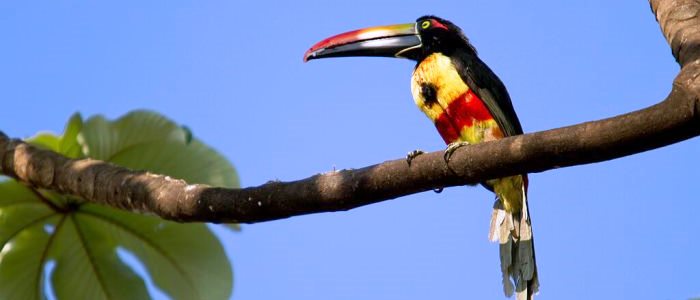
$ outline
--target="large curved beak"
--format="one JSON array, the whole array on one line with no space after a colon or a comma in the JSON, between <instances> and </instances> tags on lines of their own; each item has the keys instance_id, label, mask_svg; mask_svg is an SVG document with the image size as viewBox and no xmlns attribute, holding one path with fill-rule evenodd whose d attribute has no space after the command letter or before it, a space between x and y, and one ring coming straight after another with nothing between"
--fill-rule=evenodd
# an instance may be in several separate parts
<instances>
[{"instance_id":1,"label":"large curved beak","mask_svg":"<svg viewBox=\"0 0 700 300\"><path fill-rule=\"evenodd\" d=\"M365 56L394 57L398 57L411 58L413 50L420 48L422 44L415 23L373 27L357 30L344 33L330 37L319 42L312 46L304 55L304 61L315 59L330 57Z\"/></svg>"}]
</instances>

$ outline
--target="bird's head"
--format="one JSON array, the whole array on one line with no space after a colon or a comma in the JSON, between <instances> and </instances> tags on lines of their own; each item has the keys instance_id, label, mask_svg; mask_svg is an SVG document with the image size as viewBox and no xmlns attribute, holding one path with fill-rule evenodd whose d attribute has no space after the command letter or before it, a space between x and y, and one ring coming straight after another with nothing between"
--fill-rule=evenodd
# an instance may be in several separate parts
<instances>
[{"instance_id":1,"label":"bird's head","mask_svg":"<svg viewBox=\"0 0 700 300\"><path fill-rule=\"evenodd\" d=\"M457 49L464 49L475 53L474 49L459 27L448 21L435 16L422 16L412 23L373 27L351 31L333 36L316 43L304 55L304 61L329 57L366 56L391 57L400 57L420 61L432 53L438 52L448 55Z\"/></svg>"}]
</instances>

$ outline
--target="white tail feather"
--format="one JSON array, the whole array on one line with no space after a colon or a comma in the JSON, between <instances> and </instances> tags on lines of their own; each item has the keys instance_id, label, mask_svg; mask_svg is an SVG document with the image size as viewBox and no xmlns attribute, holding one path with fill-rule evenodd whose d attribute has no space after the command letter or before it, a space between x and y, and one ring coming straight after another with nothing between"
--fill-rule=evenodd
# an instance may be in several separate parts
<instances>
[{"instance_id":1,"label":"white tail feather","mask_svg":"<svg viewBox=\"0 0 700 300\"><path fill-rule=\"evenodd\" d=\"M513 295L515 290L517 300L531 300L538 291L539 287L534 254L534 247L532 239L532 231L527 204L525 188L523 185L522 194L522 209L514 215L504 209L502 201L497 197L495 202L490 225L489 238L492 242L498 241L504 291L505 295L509 297Z\"/></svg>"}]
</instances>

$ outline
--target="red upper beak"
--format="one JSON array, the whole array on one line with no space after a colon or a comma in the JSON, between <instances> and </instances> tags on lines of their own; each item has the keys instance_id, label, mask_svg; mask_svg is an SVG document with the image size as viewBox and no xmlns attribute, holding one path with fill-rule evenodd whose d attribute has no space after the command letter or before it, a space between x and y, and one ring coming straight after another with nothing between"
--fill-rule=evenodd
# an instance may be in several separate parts
<instances>
[{"instance_id":1,"label":"red upper beak","mask_svg":"<svg viewBox=\"0 0 700 300\"><path fill-rule=\"evenodd\" d=\"M363 56L402 57L409 58L412 50L420 48L422 44L415 23L373 27L356 30L336 35L325 39L312 46L304 55L304 61L321 58L330 57Z\"/></svg>"}]
</instances>

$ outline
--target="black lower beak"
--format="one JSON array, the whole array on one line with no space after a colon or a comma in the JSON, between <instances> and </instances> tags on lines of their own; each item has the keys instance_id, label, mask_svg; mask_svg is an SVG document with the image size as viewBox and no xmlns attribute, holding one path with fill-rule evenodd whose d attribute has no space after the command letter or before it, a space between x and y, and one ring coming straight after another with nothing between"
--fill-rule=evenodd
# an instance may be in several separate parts
<instances>
[{"instance_id":1,"label":"black lower beak","mask_svg":"<svg viewBox=\"0 0 700 300\"><path fill-rule=\"evenodd\" d=\"M304 61L321 58L332 57L363 56L396 57L413 58L415 50L419 49L422 44L414 23L375 27L357 30L337 35L324 40L315 45L304 54Z\"/></svg>"}]
</instances>

